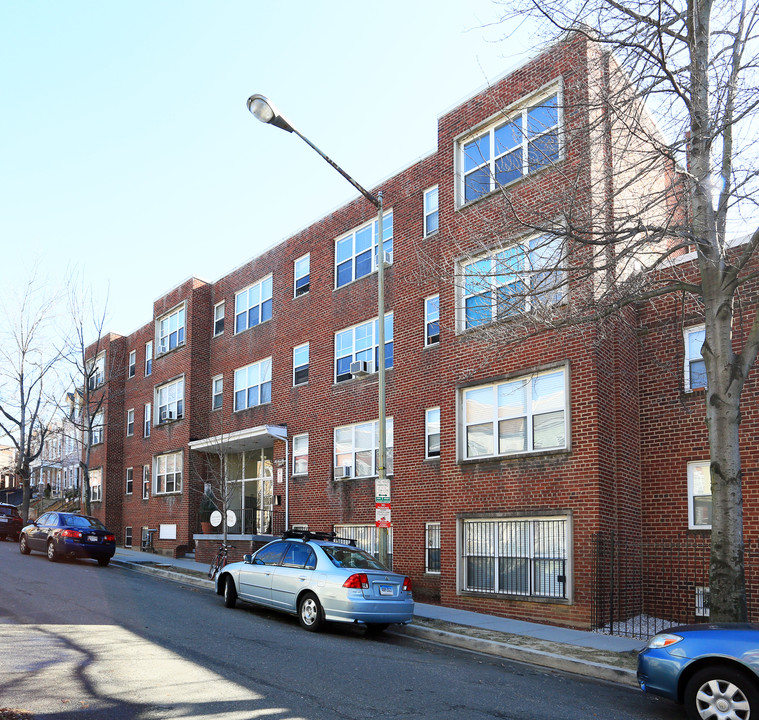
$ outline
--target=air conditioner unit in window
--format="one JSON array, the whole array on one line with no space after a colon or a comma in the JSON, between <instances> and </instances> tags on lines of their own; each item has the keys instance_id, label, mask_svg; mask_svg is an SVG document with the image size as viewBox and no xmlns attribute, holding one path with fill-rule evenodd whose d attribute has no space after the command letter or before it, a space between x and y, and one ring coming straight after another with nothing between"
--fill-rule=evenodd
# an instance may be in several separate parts
<instances>
[{"instance_id":1,"label":"air conditioner unit in window","mask_svg":"<svg viewBox=\"0 0 759 720\"><path fill-rule=\"evenodd\" d=\"M358 377L362 377L370 373L369 367L369 363L365 361L355 361L350 364L350 373L354 376Z\"/></svg>"},{"instance_id":2,"label":"air conditioner unit in window","mask_svg":"<svg viewBox=\"0 0 759 720\"><path fill-rule=\"evenodd\" d=\"M385 265L391 265L393 262L393 252L391 251L383 251L383 260Z\"/></svg>"},{"instance_id":3,"label":"air conditioner unit in window","mask_svg":"<svg viewBox=\"0 0 759 720\"><path fill-rule=\"evenodd\" d=\"M334 469L334 478L351 478L352 467L350 466L336 466Z\"/></svg>"},{"instance_id":4,"label":"air conditioner unit in window","mask_svg":"<svg viewBox=\"0 0 759 720\"><path fill-rule=\"evenodd\" d=\"M164 422L167 418L167 411L163 409L159 411L159 422Z\"/></svg>"}]
</instances>

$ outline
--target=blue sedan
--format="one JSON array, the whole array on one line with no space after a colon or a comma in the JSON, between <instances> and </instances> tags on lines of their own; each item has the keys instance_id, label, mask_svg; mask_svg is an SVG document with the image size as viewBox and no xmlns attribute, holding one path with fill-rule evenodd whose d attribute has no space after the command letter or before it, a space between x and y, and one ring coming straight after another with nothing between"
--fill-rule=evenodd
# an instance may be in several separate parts
<instances>
[{"instance_id":1,"label":"blue sedan","mask_svg":"<svg viewBox=\"0 0 759 720\"><path fill-rule=\"evenodd\" d=\"M637 677L642 690L683 704L689 720L746 720L759 718L759 624L737 624L723 623L674 627L653 637L639 655Z\"/></svg>"},{"instance_id":2,"label":"blue sedan","mask_svg":"<svg viewBox=\"0 0 759 720\"><path fill-rule=\"evenodd\" d=\"M238 599L296 615L302 627L311 631L319 630L327 621L363 624L369 631L380 632L393 622L403 624L411 621L414 607L410 578L387 569L371 555L350 544L333 540L333 533L313 533L305 531L288 531L282 539L271 542L252 555L246 555L244 561L225 565L216 579L216 592L223 596L227 607L234 608Z\"/></svg>"}]
</instances>

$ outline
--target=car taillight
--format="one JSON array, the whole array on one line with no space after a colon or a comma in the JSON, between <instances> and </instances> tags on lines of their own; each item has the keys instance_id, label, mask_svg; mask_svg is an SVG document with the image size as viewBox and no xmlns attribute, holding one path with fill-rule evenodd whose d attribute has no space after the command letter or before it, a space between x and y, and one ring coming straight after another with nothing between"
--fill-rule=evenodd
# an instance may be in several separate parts
<instances>
[{"instance_id":1,"label":"car taillight","mask_svg":"<svg viewBox=\"0 0 759 720\"><path fill-rule=\"evenodd\" d=\"M61 537L76 538L82 538L82 533L78 531L70 529L64 529L60 534Z\"/></svg>"},{"instance_id":2,"label":"car taillight","mask_svg":"<svg viewBox=\"0 0 759 720\"><path fill-rule=\"evenodd\" d=\"M358 573L350 576L345 582L343 587L357 589L369 589L369 584L367 575L363 573Z\"/></svg>"},{"instance_id":3,"label":"car taillight","mask_svg":"<svg viewBox=\"0 0 759 720\"><path fill-rule=\"evenodd\" d=\"M403 586L402 587L403 591L408 591L410 592L412 588L411 583L411 581L409 577L405 577L403 582Z\"/></svg>"},{"instance_id":4,"label":"car taillight","mask_svg":"<svg viewBox=\"0 0 759 720\"><path fill-rule=\"evenodd\" d=\"M104 541L109 542L115 542L115 536L112 534L106 534L108 535L104 536Z\"/></svg>"}]
</instances>

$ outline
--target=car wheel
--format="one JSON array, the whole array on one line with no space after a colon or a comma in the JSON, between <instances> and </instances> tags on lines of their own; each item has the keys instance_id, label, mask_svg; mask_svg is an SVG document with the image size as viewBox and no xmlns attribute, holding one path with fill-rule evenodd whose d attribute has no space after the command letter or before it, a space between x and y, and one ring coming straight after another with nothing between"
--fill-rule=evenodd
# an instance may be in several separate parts
<instances>
[{"instance_id":1,"label":"car wheel","mask_svg":"<svg viewBox=\"0 0 759 720\"><path fill-rule=\"evenodd\" d=\"M710 720L708 719L745 720L759 713L759 691L754 681L744 672L724 665L712 665L696 672L686 685L684 696L686 715L691 720Z\"/></svg>"},{"instance_id":2,"label":"car wheel","mask_svg":"<svg viewBox=\"0 0 759 720\"><path fill-rule=\"evenodd\" d=\"M233 578L228 574L225 579L224 588L224 601L225 607L232 609L235 608L237 598L237 594Z\"/></svg>"},{"instance_id":3,"label":"car wheel","mask_svg":"<svg viewBox=\"0 0 759 720\"><path fill-rule=\"evenodd\" d=\"M97 561L99 566L104 567L108 565L110 561L110 558L106 557L102 558L98 558Z\"/></svg>"},{"instance_id":4,"label":"car wheel","mask_svg":"<svg viewBox=\"0 0 759 720\"><path fill-rule=\"evenodd\" d=\"M366 629L367 634L376 635L380 634L385 631L388 627L390 623L368 623Z\"/></svg>"},{"instance_id":5,"label":"car wheel","mask_svg":"<svg viewBox=\"0 0 759 720\"><path fill-rule=\"evenodd\" d=\"M306 593L301 598L298 605L298 616L301 626L306 630L315 632L321 629L324 623L322 607L317 597L312 593Z\"/></svg>"},{"instance_id":6,"label":"car wheel","mask_svg":"<svg viewBox=\"0 0 759 720\"><path fill-rule=\"evenodd\" d=\"M29 555L31 551L28 545L27 537L22 534L19 541L19 549L21 553L25 555Z\"/></svg>"},{"instance_id":7,"label":"car wheel","mask_svg":"<svg viewBox=\"0 0 759 720\"><path fill-rule=\"evenodd\" d=\"M47 554L48 560L52 562L56 562L58 558L58 555L55 549L54 540L49 540L47 547Z\"/></svg>"}]
</instances>

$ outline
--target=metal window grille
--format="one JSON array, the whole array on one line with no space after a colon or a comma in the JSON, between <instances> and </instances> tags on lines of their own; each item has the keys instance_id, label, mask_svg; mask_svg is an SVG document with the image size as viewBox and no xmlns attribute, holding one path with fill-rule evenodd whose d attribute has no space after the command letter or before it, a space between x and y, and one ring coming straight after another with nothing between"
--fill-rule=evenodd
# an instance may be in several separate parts
<instances>
[{"instance_id":1,"label":"metal window grille","mask_svg":"<svg viewBox=\"0 0 759 720\"><path fill-rule=\"evenodd\" d=\"M441 560L440 555L441 551L440 532L440 523L427 523L425 530L425 572L430 573L441 573Z\"/></svg>"},{"instance_id":2,"label":"metal window grille","mask_svg":"<svg viewBox=\"0 0 759 720\"><path fill-rule=\"evenodd\" d=\"M377 559L379 555L378 534L376 525L335 525L333 529L339 538L350 538L356 540L357 547L371 554ZM393 528L388 528L388 565L392 569L393 545Z\"/></svg>"},{"instance_id":3,"label":"metal window grille","mask_svg":"<svg viewBox=\"0 0 759 720\"><path fill-rule=\"evenodd\" d=\"M465 520L463 526L464 579L462 589L479 592L537 597L567 598L567 519L516 519L512 520Z\"/></svg>"}]
</instances>

